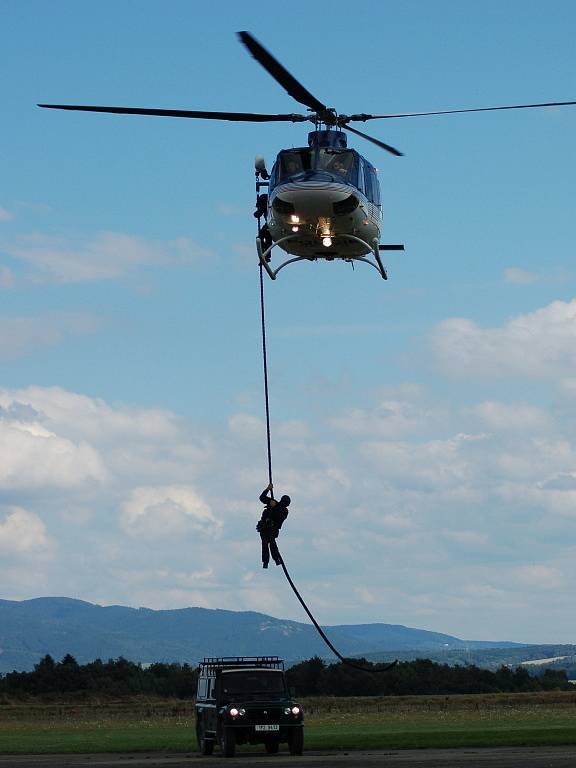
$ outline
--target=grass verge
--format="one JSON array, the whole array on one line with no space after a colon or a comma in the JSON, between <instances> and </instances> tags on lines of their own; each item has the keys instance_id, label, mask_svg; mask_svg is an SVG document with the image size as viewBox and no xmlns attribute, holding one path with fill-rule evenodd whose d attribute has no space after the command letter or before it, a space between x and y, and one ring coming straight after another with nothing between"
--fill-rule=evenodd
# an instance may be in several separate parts
<instances>
[{"instance_id":1,"label":"grass verge","mask_svg":"<svg viewBox=\"0 0 576 768\"><path fill-rule=\"evenodd\" d=\"M307 749L392 748L522 746L576 744L576 695L551 693L548 697L540 695L536 698L528 694L479 696L328 699L311 699L303 702L306 711L305 744ZM0 707L0 753L76 753L99 752L167 751L189 752L195 750L193 705L189 702L175 702L138 700L133 702L81 704L5 704Z\"/></svg>"}]
</instances>

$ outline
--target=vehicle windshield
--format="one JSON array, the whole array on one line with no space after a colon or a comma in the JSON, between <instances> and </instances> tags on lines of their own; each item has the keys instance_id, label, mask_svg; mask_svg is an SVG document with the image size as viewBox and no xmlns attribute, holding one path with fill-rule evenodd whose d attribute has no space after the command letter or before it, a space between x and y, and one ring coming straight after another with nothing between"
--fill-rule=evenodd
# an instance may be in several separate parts
<instances>
[{"instance_id":1,"label":"vehicle windshield","mask_svg":"<svg viewBox=\"0 0 576 768\"><path fill-rule=\"evenodd\" d=\"M327 148L316 151L309 149L300 149L285 151L280 154L280 178L284 179L299 175L311 170L318 171L324 171L347 180L352 180L352 173L354 166L354 152L350 150L344 150Z\"/></svg>"},{"instance_id":2,"label":"vehicle windshield","mask_svg":"<svg viewBox=\"0 0 576 768\"><path fill-rule=\"evenodd\" d=\"M251 699L277 699L286 696L286 691L283 673L279 671L253 671L244 670L236 672L227 672L221 676L221 693L223 699L230 700L234 698Z\"/></svg>"}]
</instances>

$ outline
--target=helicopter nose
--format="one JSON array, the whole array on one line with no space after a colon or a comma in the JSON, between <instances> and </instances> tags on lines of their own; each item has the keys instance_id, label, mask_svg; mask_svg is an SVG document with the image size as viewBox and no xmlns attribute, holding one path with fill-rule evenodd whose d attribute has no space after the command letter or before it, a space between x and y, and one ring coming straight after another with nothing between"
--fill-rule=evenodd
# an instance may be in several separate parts
<instances>
[{"instance_id":1,"label":"helicopter nose","mask_svg":"<svg viewBox=\"0 0 576 768\"><path fill-rule=\"evenodd\" d=\"M351 203L350 198L357 200L351 193L350 187L344 184L312 182L291 183L282 188L275 196L272 205L275 212L284 216L295 214L303 215L304 219L332 216L342 204L347 210ZM358 205L356 201L351 210Z\"/></svg>"}]
</instances>

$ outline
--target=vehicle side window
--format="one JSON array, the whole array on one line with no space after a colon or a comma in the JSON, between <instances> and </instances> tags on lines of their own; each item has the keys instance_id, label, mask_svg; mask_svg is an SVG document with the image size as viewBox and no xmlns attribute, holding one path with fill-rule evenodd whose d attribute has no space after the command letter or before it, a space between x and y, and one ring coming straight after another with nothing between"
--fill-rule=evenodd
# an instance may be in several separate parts
<instances>
[{"instance_id":1,"label":"vehicle side window","mask_svg":"<svg viewBox=\"0 0 576 768\"><path fill-rule=\"evenodd\" d=\"M363 161L364 181L364 191L367 197L370 201L374 201L373 182L373 172L369 164L365 161Z\"/></svg>"},{"instance_id":2,"label":"vehicle side window","mask_svg":"<svg viewBox=\"0 0 576 768\"><path fill-rule=\"evenodd\" d=\"M215 688L216 680L215 678L211 678L208 682L209 683L207 696L210 700L215 698Z\"/></svg>"},{"instance_id":3,"label":"vehicle side window","mask_svg":"<svg viewBox=\"0 0 576 768\"><path fill-rule=\"evenodd\" d=\"M357 186L361 192L365 193L364 173L363 166L363 162L359 159L358 166L358 181Z\"/></svg>"},{"instance_id":4,"label":"vehicle side window","mask_svg":"<svg viewBox=\"0 0 576 768\"><path fill-rule=\"evenodd\" d=\"M364 160L363 165L365 193L367 198L376 205L380 205L380 191L375 169L371 164Z\"/></svg>"},{"instance_id":5,"label":"vehicle side window","mask_svg":"<svg viewBox=\"0 0 576 768\"><path fill-rule=\"evenodd\" d=\"M269 190L273 189L276 185L278 181L278 164L279 163L275 162L272 168L272 169L270 176L269 185Z\"/></svg>"},{"instance_id":6,"label":"vehicle side window","mask_svg":"<svg viewBox=\"0 0 576 768\"><path fill-rule=\"evenodd\" d=\"M208 680L205 678L199 678L198 682L197 699L205 699L207 696L208 684Z\"/></svg>"},{"instance_id":7,"label":"vehicle side window","mask_svg":"<svg viewBox=\"0 0 576 768\"><path fill-rule=\"evenodd\" d=\"M380 188L376 171L374 168L371 168L373 184L373 201L375 205L380 205Z\"/></svg>"}]
</instances>

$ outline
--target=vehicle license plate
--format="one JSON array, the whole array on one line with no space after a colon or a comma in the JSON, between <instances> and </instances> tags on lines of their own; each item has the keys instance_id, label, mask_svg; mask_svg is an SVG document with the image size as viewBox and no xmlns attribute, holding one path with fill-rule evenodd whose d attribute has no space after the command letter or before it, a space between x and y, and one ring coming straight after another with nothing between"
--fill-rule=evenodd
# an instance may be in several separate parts
<instances>
[{"instance_id":1,"label":"vehicle license plate","mask_svg":"<svg viewBox=\"0 0 576 768\"><path fill-rule=\"evenodd\" d=\"M265 731L279 731L280 727L279 724L267 724L263 725L255 725L255 730L260 732Z\"/></svg>"}]
</instances>

